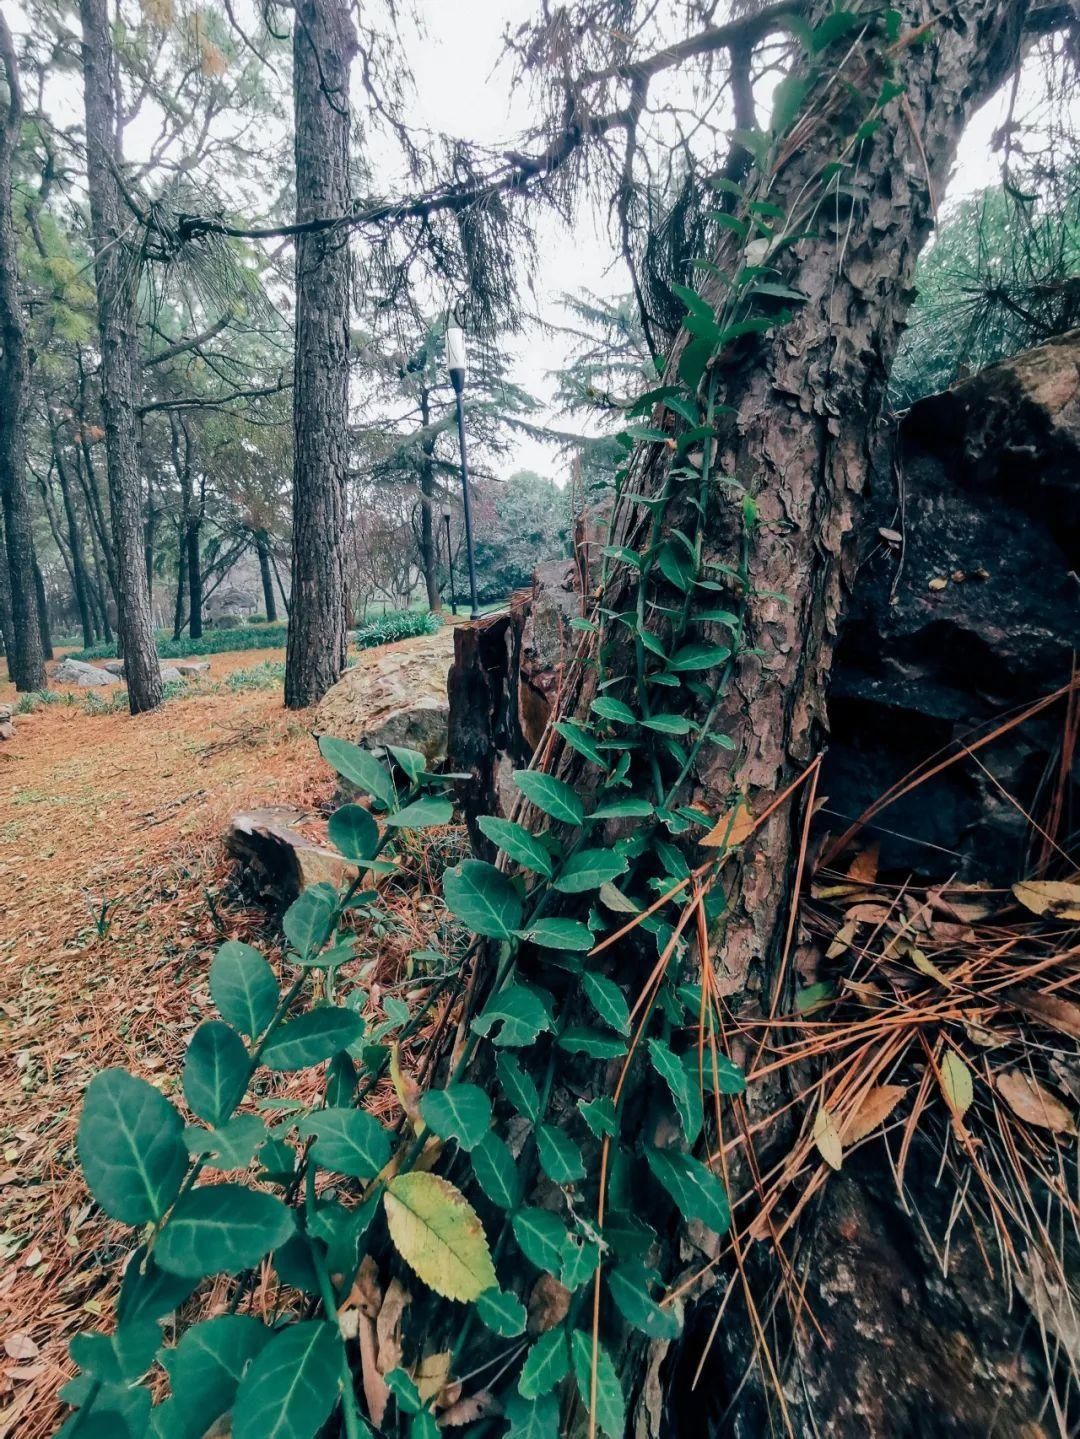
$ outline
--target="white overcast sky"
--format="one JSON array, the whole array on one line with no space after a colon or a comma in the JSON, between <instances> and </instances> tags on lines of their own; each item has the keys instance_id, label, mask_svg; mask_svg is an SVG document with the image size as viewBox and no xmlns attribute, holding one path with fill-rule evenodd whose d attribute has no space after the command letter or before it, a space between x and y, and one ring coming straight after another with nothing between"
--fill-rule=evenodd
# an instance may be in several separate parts
<instances>
[{"instance_id":1,"label":"white overcast sky","mask_svg":"<svg viewBox=\"0 0 1080 1439\"><path fill-rule=\"evenodd\" d=\"M403 22L402 43L416 86L409 118L416 126L499 147L513 148L530 125L531 98L527 85L514 85L511 65L503 59L503 34L537 13L540 0L470 0L465 4L451 4L444 0L414 0L419 23ZM629 290L628 278L606 226L604 210L585 203L570 227L546 211L539 222L539 254L528 278L540 312L558 321L558 297L564 292L584 290L615 296ZM962 143L945 204L994 182L998 176L997 159L991 151L991 135L1004 116L1005 95L994 98L974 119ZM565 359L565 339L534 333L508 341L511 376L540 399L549 400L553 388L548 374ZM557 448L520 435L505 472L528 467L563 482L566 465ZM66 122L81 114L81 93L77 75L66 74L55 98ZM12 17L13 28L23 30L32 25L34 0L23 0ZM375 189L393 193L398 189L398 175L376 176ZM130 151L139 149L138 130L133 126L125 138ZM251 1L242 0L237 8L242 15ZM157 128L146 125L148 143ZM562 428L575 428L572 422L560 419Z\"/></svg>"}]
</instances>

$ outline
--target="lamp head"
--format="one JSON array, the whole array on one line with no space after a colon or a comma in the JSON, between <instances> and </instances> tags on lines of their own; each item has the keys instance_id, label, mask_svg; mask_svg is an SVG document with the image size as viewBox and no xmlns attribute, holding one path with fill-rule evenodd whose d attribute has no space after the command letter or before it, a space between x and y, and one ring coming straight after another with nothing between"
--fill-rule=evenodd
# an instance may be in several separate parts
<instances>
[{"instance_id":1,"label":"lamp head","mask_svg":"<svg viewBox=\"0 0 1080 1439\"><path fill-rule=\"evenodd\" d=\"M466 353L464 332L456 318L452 318L447 326L445 338L447 367L455 391L459 393L463 385L466 372Z\"/></svg>"}]
</instances>

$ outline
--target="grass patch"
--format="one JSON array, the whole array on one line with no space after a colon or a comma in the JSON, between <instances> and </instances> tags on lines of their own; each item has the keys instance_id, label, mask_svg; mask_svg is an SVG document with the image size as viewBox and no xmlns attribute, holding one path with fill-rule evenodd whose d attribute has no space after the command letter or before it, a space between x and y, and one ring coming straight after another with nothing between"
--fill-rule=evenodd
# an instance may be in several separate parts
<instances>
[{"instance_id":1,"label":"grass patch","mask_svg":"<svg viewBox=\"0 0 1080 1439\"><path fill-rule=\"evenodd\" d=\"M365 649L420 635L430 635L437 632L442 622L439 616L425 610L389 611L378 617L370 620L353 632L352 641L356 649Z\"/></svg>"},{"instance_id":2,"label":"grass patch","mask_svg":"<svg viewBox=\"0 0 1080 1439\"><path fill-rule=\"evenodd\" d=\"M232 693L275 688L283 685L285 674L285 662L266 660L259 664L232 672L222 682L225 689Z\"/></svg>"},{"instance_id":3,"label":"grass patch","mask_svg":"<svg viewBox=\"0 0 1080 1439\"><path fill-rule=\"evenodd\" d=\"M155 641L158 656L162 659L177 659L252 649L285 647L288 625L280 624L249 625L209 630L198 641L184 635L177 641L165 632L159 632ZM74 658L91 661L118 657L116 644L103 642L77 652Z\"/></svg>"}]
</instances>

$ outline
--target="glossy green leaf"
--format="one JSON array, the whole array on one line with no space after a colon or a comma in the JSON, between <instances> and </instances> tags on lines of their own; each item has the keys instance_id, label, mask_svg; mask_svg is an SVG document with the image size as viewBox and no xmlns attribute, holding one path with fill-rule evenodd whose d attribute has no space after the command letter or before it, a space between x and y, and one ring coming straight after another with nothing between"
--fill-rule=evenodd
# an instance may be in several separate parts
<instances>
[{"instance_id":1,"label":"glossy green leaf","mask_svg":"<svg viewBox=\"0 0 1080 1439\"><path fill-rule=\"evenodd\" d=\"M396 791L387 769L369 752L350 742L323 734L319 740L320 753L336 772L349 782L381 803L387 808L392 808L396 803Z\"/></svg>"},{"instance_id":2,"label":"glossy green leaf","mask_svg":"<svg viewBox=\"0 0 1080 1439\"><path fill-rule=\"evenodd\" d=\"M540 1269L557 1276L561 1273L567 1231L562 1221L550 1211L533 1207L521 1210L513 1216L512 1225L514 1235L520 1249L530 1261Z\"/></svg>"},{"instance_id":3,"label":"glossy green leaf","mask_svg":"<svg viewBox=\"0 0 1080 1439\"><path fill-rule=\"evenodd\" d=\"M252 1067L246 1047L236 1030L220 1020L207 1020L197 1028L189 1043L185 1057L183 1073L183 1088L186 1101L193 1112L213 1128L224 1125L244 1096Z\"/></svg>"},{"instance_id":4,"label":"glossy green leaf","mask_svg":"<svg viewBox=\"0 0 1080 1439\"><path fill-rule=\"evenodd\" d=\"M490 1330L501 1337L514 1339L525 1332L527 1317L525 1307L516 1296L494 1287L480 1295L476 1302L476 1312L482 1323Z\"/></svg>"},{"instance_id":5,"label":"glossy green leaf","mask_svg":"<svg viewBox=\"0 0 1080 1439\"><path fill-rule=\"evenodd\" d=\"M574 1237L569 1237L564 1250L561 1280L565 1287L573 1292L591 1279L599 1266L601 1257L600 1246L594 1242L584 1241Z\"/></svg>"},{"instance_id":6,"label":"glossy green leaf","mask_svg":"<svg viewBox=\"0 0 1080 1439\"><path fill-rule=\"evenodd\" d=\"M183 1121L174 1107L152 1086L116 1067L97 1074L89 1084L78 1128L77 1152L93 1197L109 1216L136 1227L161 1217L175 1198L187 1169L188 1157L183 1138Z\"/></svg>"},{"instance_id":7,"label":"glossy green leaf","mask_svg":"<svg viewBox=\"0 0 1080 1439\"><path fill-rule=\"evenodd\" d=\"M283 930L291 946L302 959L310 958L325 945L336 923L338 896L333 887L325 883L319 883L305 888L285 912L282 919Z\"/></svg>"},{"instance_id":8,"label":"glossy green leaf","mask_svg":"<svg viewBox=\"0 0 1080 1439\"><path fill-rule=\"evenodd\" d=\"M592 948L593 942L592 932L585 925L572 919L552 917L534 920L520 934L526 939L539 947L584 952Z\"/></svg>"},{"instance_id":9,"label":"glossy green leaf","mask_svg":"<svg viewBox=\"0 0 1080 1439\"><path fill-rule=\"evenodd\" d=\"M730 657L731 651L727 647L708 644L689 644L679 649L668 661L669 669L678 672L695 672L709 670L723 663Z\"/></svg>"},{"instance_id":10,"label":"glossy green leaf","mask_svg":"<svg viewBox=\"0 0 1080 1439\"><path fill-rule=\"evenodd\" d=\"M677 1337L680 1327L677 1317L671 1309L662 1308L652 1297L651 1290L660 1283L659 1276L640 1261L626 1261L613 1268L608 1275L608 1288L614 1302L627 1323L638 1329L652 1339L671 1339Z\"/></svg>"},{"instance_id":11,"label":"glossy green leaf","mask_svg":"<svg viewBox=\"0 0 1080 1439\"><path fill-rule=\"evenodd\" d=\"M299 1126L300 1139L316 1136L310 1154L319 1167L362 1180L373 1179L390 1160L391 1145L389 1133L370 1113L359 1109L344 1107L318 1110L309 1115Z\"/></svg>"},{"instance_id":12,"label":"glossy green leaf","mask_svg":"<svg viewBox=\"0 0 1080 1439\"><path fill-rule=\"evenodd\" d=\"M184 1135L189 1154L192 1158L203 1157L207 1167L223 1170L244 1169L250 1164L256 1152L267 1138L266 1125L257 1115L241 1114L233 1117L225 1124L214 1129L203 1129L197 1126L188 1126Z\"/></svg>"},{"instance_id":13,"label":"glossy green leaf","mask_svg":"<svg viewBox=\"0 0 1080 1439\"><path fill-rule=\"evenodd\" d=\"M191 1294L197 1282L173 1275L161 1269L143 1243L132 1254L124 1270L116 1313L118 1323L123 1324L144 1319L159 1320L173 1313Z\"/></svg>"},{"instance_id":14,"label":"glossy green leaf","mask_svg":"<svg viewBox=\"0 0 1080 1439\"><path fill-rule=\"evenodd\" d=\"M296 1322L275 1335L250 1364L239 1384L233 1414L232 1439L313 1439L338 1405L344 1350L337 1326L323 1321Z\"/></svg>"},{"instance_id":15,"label":"glossy green leaf","mask_svg":"<svg viewBox=\"0 0 1080 1439\"><path fill-rule=\"evenodd\" d=\"M472 1150L471 1157L474 1176L482 1191L491 1203L505 1210L514 1210L520 1202L522 1193L521 1178L516 1164L505 1142L492 1130L488 1130L480 1141Z\"/></svg>"},{"instance_id":16,"label":"glossy green leaf","mask_svg":"<svg viewBox=\"0 0 1080 1439\"><path fill-rule=\"evenodd\" d=\"M590 1101L578 1100L578 1107L589 1128L595 1137L614 1136L618 1128L614 1104L610 1096L602 1096Z\"/></svg>"},{"instance_id":17,"label":"glossy green leaf","mask_svg":"<svg viewBox=\"0 0 1080 1439\"><path fill-rule=\"evenodd\" d=\"M154 1432L157 1439L201 1439L214 1423L233 1408L239 1383L248 1366L273 1337L273 1331L252 1316L225 1314L197 1323L187 1330L174 1348L164 1350L161 1358L170 1380L171 1398L154 1410Z\"/></svg>"},{"instance_id":18,"label":"glossy green leaf","mask_svg":"<svg viewBox=\"0 0 1080 1439\"><path fill-rule=\"evenodd\" d=\"M524 1070L516 1056L506 1053L501 1053L496 1060L496 1070L501 1087L509 1103L526 1118L534 1122L539 1118L539 1094L535 1083L528 1071Z\"/></svg>"},{"instance_id":19,"label":"glossy green leaf","mask_svg":"<svg viewBox=\"0 0 1080 1439\"><path fill-rule=\"evenodd\" d=\"M252 1267L291 1236L295 1229L292 1212L276 1197L234 1182L196 1187L180 1198L160 1233L154 1251L157 1262L167 1271L188 1277L202 1277L221 1272L233 1274Z\"/></svg>"},{"instance_id":20,"label":"glossy green leaf","mask_svg":"<svg viewBox=\"0 0 1080 1439\"><path fill-rule=\"evenodd\" d=\"M305 1068L328 1059L360 1038L364 1030L364 1021L355 1011L342 1007L319 1005L284 1023L269 1039L262 1052L261 1061L272 1070L284 1072Z\"/></svg>"},{"instance_id":21,"label":"glossy green leaf","mask_svg":"<svg viewBox=\"0 0 1080 1439\"><path fill-rule=\"evenodd\" d=\"M542 1335L536 1340L525 1359L518 1381L518 1392L523 1398L534 1399L550 1393L569 1371L570 1357L567 1330L559 1325Z\"/></svg>"},{"instance_id":22,"label":"glossy green leaf","mask_svg":"<svg viewBox=\"0 0 1080 1439\"><path fill-rule=\"evenodd\" d=\"M551 855L544 845L519 824L492 816L480 816L477 823L482 833L513 860L525 868L547 877L551 876L553 869Z\"/></svg>"},{"instance_id":23,"label":"glossy green leaf","mask_svg":"<svg viewBox=\"0 0 1080 1439\"><path fill-rule=\"evenodd\" d=\"M516 1393L509 1395L503 1408L509 1426L503 1439L560 1439L560 1407L557 1397L551 1393L534 1400L528 1400Z\"/></svg>"},{"instance_id":24,"label":"glossy green leaf","mask_svg":"<svg viewBox=\"0 0 1080 1439\"><path fill-rule=\"evenodd\" d=\"M637 717L633 710L624 702L609 696L600 696L592 701L590 709L602 718L630 725L637 723Z\"/></svg>"},{"instance_id":25,"label":"glossy green leaf","mask_svg":"<svg viewBox=\"0 0 1080 1439\"><path fill-rule=\"evenodd\" d=\"M626 856L612 849L591 848L579 850L571 854L562 867L554 883L554 888L560 892L570 894L582 893L598 888L603 884L611 881L626 871L628 864Z\"/></svg>"},{"instance_id":26,"label":"glossy green leaf","mask_svg":"<svg viewBox=\"0 0 1080 1439\"><path fill-rule=\"evenodd\" d=\"M598 1346L596 1371L595 1420L600 1430L610 1439L623 1439L626 1420L625 1405L619 1378L609 1354L602 1346ZM592 1412L593 1339L591 1333L576 1329L571 1336L571 1348L575 1378L579 1395L587 1412Z\"/></svg>"},{"instance_id":27,"label":"glossy green leaf","mask_svg":"<svg viewBox=\"0 0 1080 1439\"><path fill-rule=\"evenodd\" d=\"M560 822L579 825L583 822L584 812L581 799L570 785L554 776L539 771L517 770L514 774L514 779L518 787L529 801L545 813Z\"/></svg>"},{"instance_id":28,"label":"glossy green leaf","mask_svg":"<svg viewBox=\"0 0 1080 1439\"><path fill-rule=\"evenodd\" d=\"M573 721L565 720L555 722L553 728L575 750L591 762L604 770L608 766L594 738L581 724Z\"/></svg>"},{"instance_id":29,"label":"glossy green leaf","mask_svg":"<svg viewBox=\"0 0 1080 1439\"><path fill-rule=\"evenodd\" d=\"M347 859L358 862L375 856L379 843L379 832L377 823L367 809L357 804L348 804L340 807L331 815L328 825L328 836L331 843Z\"/></svg>"},{"instance_id":30,"label":"glossy green leaf","mask_svg":"<svg viewBox=\"0 0 1080 1439\"><path fill-rule=\"evenodd\" d=\"M623 1041L590 1029L572 1025L560 1037L558 1041L559 1046L571 1053L580 1053L597 1060L608 1060L620 1057L626 1053L626 1046Z\"/></svg>"},{"instance_id":31,"label":"glossy green leaf","mask_svg":"<svg viewBox=\"0 0 1080 1439\"><path fill-rule=\"evenodd\" d=\"M492 865L476 860L466 860L446 871L442 880L445 904L471 933L497 939L509 939L521 921L522 903L519 893L509 879Z\"/></svg>"},{"instance_id":32,"label":"glossy green leaf","mask_svg":"<svg viewBox=\"0 0 1080 1439\"><path fill-rule=\"evenodd\" d=\"M692 1075L684 1062L672 1052L666 1042L658 1038L648 1040L648 1046L653 1066L669 1088L688 1144L693 1145L701 1131L703 1120L702 1096L698 1086L696 1072Z\"/></svg>"},{"instance_id":33,"label":"glossy green leaf","mask_svg":"<svg viewBox=\"0 0 1080 1439\"><path fill-rule=\"evenodd\" d=\"M682 735L688 733L693 727L691 722L685 715L670 713L657 713L641 720L642 726L658 733L669 735Z\"/></svg>"},{"instance_id":34,"label":"glossy green leaf","mask_svg":"<svg viewBox=\"0 0 1080 1439\"><path fill-rule=\"evenodd\" d=\"M730 1210L727 1197L720 1180L700 1162L690 1156L674 1150L660 1150L646 1149L646 1159L654 1175L674 1201L684 1219L697 1219L719 1235L725 1234L730 1222Z\"/></svg>"},{"instance_id":35,"label":"glossy green leaf","mask_svg":"<svg viewBox=\"0 0 1080 1439\"><path fill-rule=\"evenodd\" d=\"M582 987L595 1012L601 1020L622 1035L628 1035L630 1031L630 1017L627 1002L619 986L610 978L588 970L582 977Z\"/></svg>"},{"instance_id":36,"label":"glossy green leaf","mask_svg":"<svg viewBox=\"0 0 1080 1439\"><path fill-rule=\"evenodd\" d=\"M706 1092L711 1093L716 1089L722 1094L731 1095L743 1093L746 1088L746 1079L743 1070L724 1054L717 1053L715 1057L715 1075L713 1054L707 1048L705 1052L702 1078ZM693 1082L696 1086L699 1081L698 1055L696 1049L691 1049L682 1056L683 1062L690 1073Z\"/></svg>"},{"instance_id":37,"label":"glossy green leaf","mask_svg":"<svg viewBox=\"0 0 1080 1439\"><path fill-rule=\"evenodd\" d=\"M160 1328L154 1320L143 1319L124 1323L111 1334L85 1331L74 1336L69 1345L71 1359L85 1372L101 1382L121 1384L134 1382L148 1371L153 1363L161 1338Z\"/></svg>"},{"instance_id":38,"label":"glossy green leaf","mask_svg":"<svg viewBox=\"0 0 1080 1439\"><path fill-rule=\"evenodd\" d=\"M386 824L397 828L419 829L443 826L449 824L453 817L453 805L449 799L435 796L423 796L404 807L387 815Z\"/></svg>"},{"instance_id":39,"label":"glossy green leaf","mask_svg":"<svg viewBox=\"0 0 1080 1439\"><path fill-rule=\"evenodd\" d=\"M405 1370L397 1368L388 1372L385 1377L386 1383L402 1411L407 1414L415 1414L421 1410L423 1403L415 1383Z\"/></svg>"},{"instance_id":40,"label":"glossy green leaf","mask_svg":"<svg viewBox=\"0 0 1080 1439\"><path fill-rule=\"evenodd\" d=\"M209 980L211 998L224 1019L249 1038L255 1038L265 1030L274 1016L280 999L277 981L269 963L261 953L249 945L231 940L220 947L211 965Z\"/></svg>"},{"instance_id":41,"label":"glossy green leaf","mask_svg":"<svg viewBox=\"0 0 1080 1439\"><path fill-rule=\"evenodd\" d=\"M624 818L649 818L654 812L654 806L647 800L634 796L628 796L621 798L609 799L602 802L588 817L592 820L604 820Z\"/></svg>"},{"instance_id":42,"label":"glossy green leaf","mask_svg":"<svg viewBox=\"0 0 1080 1439\"><path fill-rule=\"evenodd\" d=\"M579 1148L570 1137L554 1125L539 1125L535 1134L541 1169L554 1184L567 1185L584 1178L586 1170Z\"/></svg>"},{"instance_id":43,"label":"glossy green leaf","mask_svg":"<svg viewBox=\"0 0 1080 1439\"><path fill-rule=\"evenodd\" d=\"M472 1027L475 1032L490 1039L498 1047L519 1047L532 1044L541 1032L549 1031L555 1026L550 1006L540 991L529 985L519 983L509 985L491 997L482 1012L473 1022Z\"/></svg>"},{"instance_id":44,"label":"glossy green leaf","mask_svg":"<svg viewBox=\"0 0 1080 1439\"><path fill-rule=\"evenodd\" d=\"M428 1127L440 1138L445 1140L454 1139L466 1150L472 1150L488 1133L491 1122L491 1103L486 1093L477 1085L469 1083L454 1083L443 1089L430 1090L420 1098L420 1113Z\"/></svg>"},{"instance_id":45,"label":"glossy green leaf","mask_svg":"<svg viewBox=\"0 0 1080 1439\"><path fill-rule=\"evenodd\" d=\"M664 577L674 586L685 593L692 587L696 574L695 558L681 545L671 540L666 540L657 553L657 565Z\"/></svg>"}]
</instances>

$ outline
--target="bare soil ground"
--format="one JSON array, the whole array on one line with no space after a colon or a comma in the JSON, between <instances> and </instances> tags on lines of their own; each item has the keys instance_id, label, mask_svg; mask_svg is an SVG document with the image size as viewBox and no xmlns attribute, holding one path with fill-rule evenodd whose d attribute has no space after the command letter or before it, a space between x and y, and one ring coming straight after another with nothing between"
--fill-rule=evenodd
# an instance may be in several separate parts
<instances>
[{"instance_id":1,"label":"bare soil ground","mask_svg":"<svg viewBox=\"0 0 1080 1439\"><path fill-rule=\"evenodd\" d=\"M231 884L219 839L230 813L238 807L280 803L315 809L329 800L334 783L311 738L304 715L283 710L279 688L230 692L212 687L233 671L284 658L280 649L212 655L209 678L152 715L87 714L81 690L70 704L53 704L16 718L16 738L0 744L0 1147L0 1438L36 1439L56 1429L56 1389L73 1371L65 1352L71 1334L111 1315L119 1235L92 1206L75 1162L74 1135L83 1090L96 1070L122 1064L170 1092L179 1084L180 1058L193 1024L207 1011L206 977L209 958L224 938L259 938L266 915L243 905ZM0 668L0 701L15 701L14 691Z\"/></svg>"}]
</instances>

